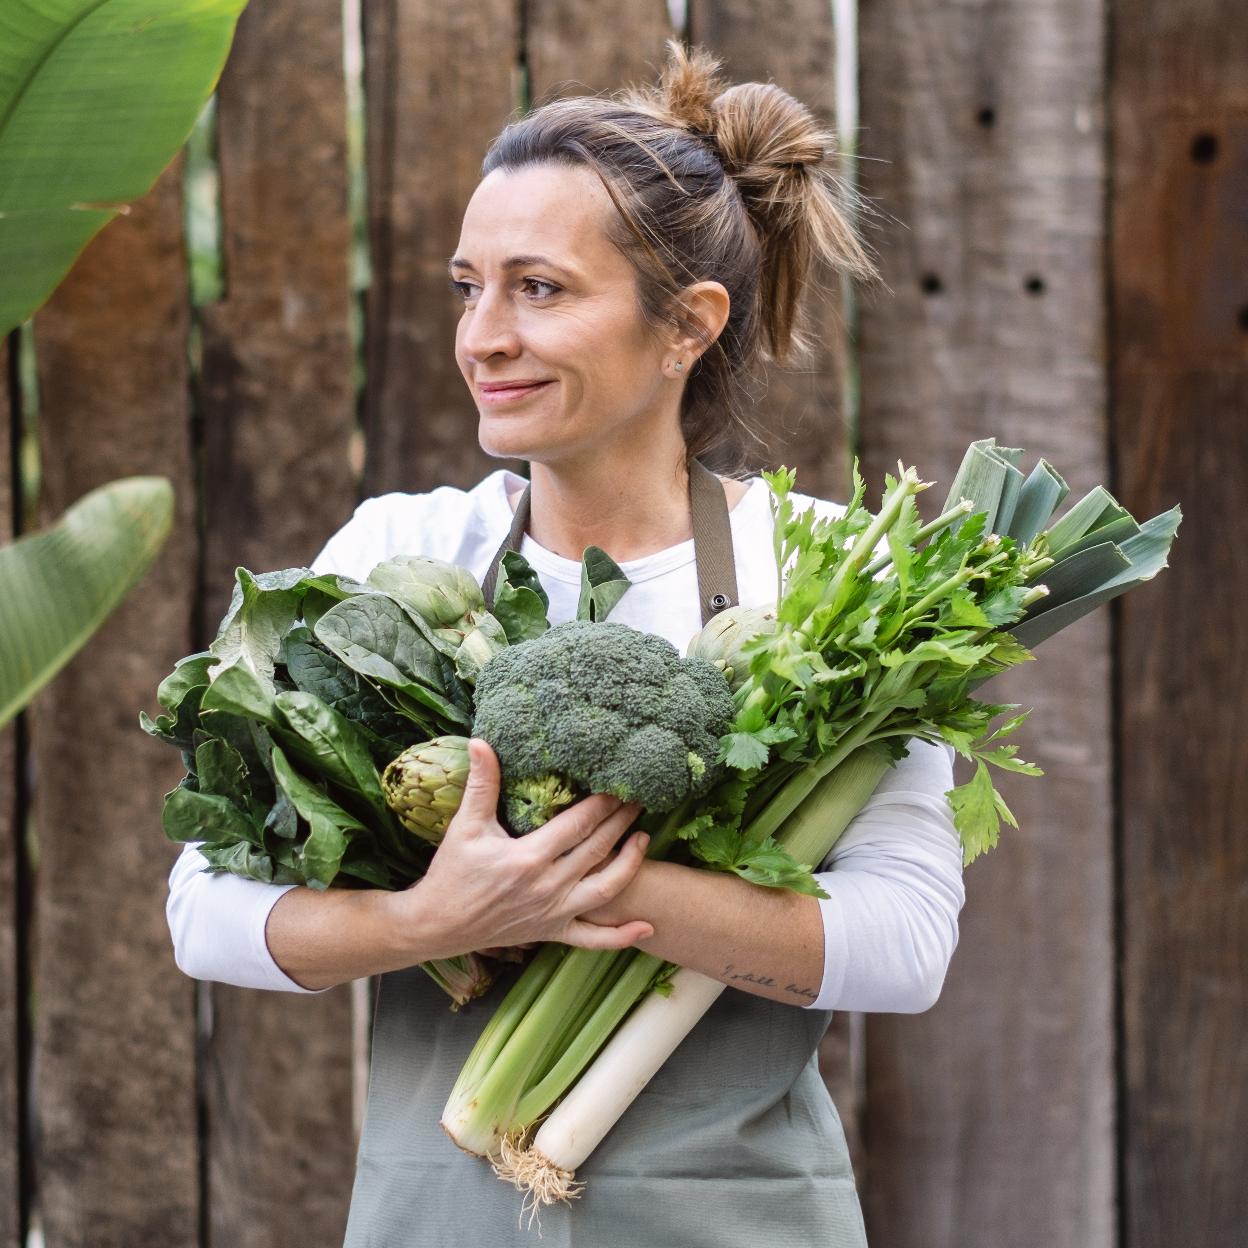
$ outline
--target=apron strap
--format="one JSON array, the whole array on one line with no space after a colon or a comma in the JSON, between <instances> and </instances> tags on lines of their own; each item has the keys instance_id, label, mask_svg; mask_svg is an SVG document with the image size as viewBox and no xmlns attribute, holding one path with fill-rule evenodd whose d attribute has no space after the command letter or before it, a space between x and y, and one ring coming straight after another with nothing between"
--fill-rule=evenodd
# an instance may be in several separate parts
<instances>
[{"instance_id":1,"label":"apron strap","mask_svg":"<svg viewBox=\"0 0 1248 1248\"><path fill-rule=\"evenodd\" d=\"M498 576L503 555L508 551L519 553L522 541L529 519L531 486L527 484L517 504L510 530L496 552L482 582L482 591L487 608L492 609Z\"/></svg>"},{"instance_id":2,"label":"apron strap","mask_svg":"<svg viewBox=\"0 0 1248 1248\"><path fill-rule=\"evenodd\" d=\"M739 602L730 516L722 483L717 475L696 459L689 459L689 490L701 619L704 626L715 614ZM530 513L531 485L526 487L517 505L510 530L499 547L482 582L483 592L487 606L492 607L502 557L509 550L519 552Z\"/></svg>"},{"instance_id":3,"label":"apron strap","mask_svg":"<svg viewBox=\"0 0 1248 1248\"><path fill-rule=\"evenodd\" d=\"M703 627L715 614L739 602L730 516L723 485L718 476L695 458L689 459L689 482L696 569L699 589L699 602Z\"/></svg>"}]
</instances>

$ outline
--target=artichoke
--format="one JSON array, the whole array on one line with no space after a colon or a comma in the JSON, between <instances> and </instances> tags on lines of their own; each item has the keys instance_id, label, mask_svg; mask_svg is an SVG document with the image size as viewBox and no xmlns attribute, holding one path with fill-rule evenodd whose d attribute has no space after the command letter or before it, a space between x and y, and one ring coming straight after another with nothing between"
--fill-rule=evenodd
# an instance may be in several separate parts
<instances>
[{"instance_id":1,"label":"artichoke","mask_svg":"<svg viewBox=\"0 0 1248 1248\"><path fill-rule=\"evenodd\" d=\"M501 622L487 611L469 613L464 622L472 627L465 634L454 656L456 673L464 682L473 683L486 663L509 643Z\"/></svg>"},{"instance_id":2,"label":"artichoke","mask_svg":"<svg viewBox=\"0 0 1248 1248\"><path fill-rule=\"evenodd\" d=\"M428 556L398 555L378 564L368 573L367 584L399 601L423 621L430 631L432 640L452 656L467 633L477 626L479 616L487 609L480 586L467 569Z\"/></svg>"},{"instance_id":3,"label":"artichoke","mask_svg":"<svg viewBox=\"0 0 1248 1248\"><path fill-rule=\"evenodd\" d=\"M387 764L381 779L386 803L408 830L432 844L438 844L461 803L469 772L468 737L445 735L409 747Z\"/></svg>"},{"instance_id":4,"label":"artichoke","mask_svg":"<svg viewBox=\"0 0 1248 1248\"><path fill-rule=\"evenodd\" d=\"M777 614L774 606L749 607L735 606L718 613L691 640L686 652L688 656L697 656L710 660L721 670L734 692L745 682L749 675L749 661L741 652L743 644L761 634L774 632L777 626Z\"/></svg>"}]
</instances>

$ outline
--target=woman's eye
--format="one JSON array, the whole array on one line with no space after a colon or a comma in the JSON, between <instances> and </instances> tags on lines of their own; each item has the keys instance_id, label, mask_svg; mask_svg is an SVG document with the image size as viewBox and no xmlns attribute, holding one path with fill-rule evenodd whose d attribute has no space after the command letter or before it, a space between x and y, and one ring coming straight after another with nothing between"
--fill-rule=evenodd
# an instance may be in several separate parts
<instances>
[{"instance_id":1,"label":"woman's eye","mask_svg":"<svg viewBox=\"0 0 1248 1248\"><path fill-rule=\"evenodd\" d=\"M529 278L525 278L525 283L529 285L534 285L546 288L552 294L539 294L537 298L550 298L553 294L558 292L560 288L552 284L541 279Z\"/></svg>"},{"instance_id":2,"label":"woman's eye","mask_svg":"<svg viewBox=\"0 0 1248 1248\"><path fill-rule=\"evenodd\" d=\"M526 286L534 286L544 288L534 296L538 299L549 299L561 289L557 286L541 279L527 278L523 280ZM448 288L452 293L457 294L465 301L472 297L474 284L452 278L448 283Z\"/></svg>"}]
</instances>

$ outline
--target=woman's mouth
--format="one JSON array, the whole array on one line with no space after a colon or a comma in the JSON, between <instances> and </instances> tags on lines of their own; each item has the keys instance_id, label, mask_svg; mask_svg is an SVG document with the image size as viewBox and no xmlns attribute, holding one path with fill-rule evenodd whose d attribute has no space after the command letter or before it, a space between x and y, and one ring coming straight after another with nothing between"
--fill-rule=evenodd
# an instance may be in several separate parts
<instances>
[{"instance_id":1,"label":"woman's mouth","mask_svg":"<svg viewBox=\"0 0 1248 1248\"><path fill-rule=\"evenodd\" d=\"M490 405L496 405L519 401L552 383L547 381L530 384L515 386L479 387L479 393L481 401Z\"/></svg>"}]
</instances>

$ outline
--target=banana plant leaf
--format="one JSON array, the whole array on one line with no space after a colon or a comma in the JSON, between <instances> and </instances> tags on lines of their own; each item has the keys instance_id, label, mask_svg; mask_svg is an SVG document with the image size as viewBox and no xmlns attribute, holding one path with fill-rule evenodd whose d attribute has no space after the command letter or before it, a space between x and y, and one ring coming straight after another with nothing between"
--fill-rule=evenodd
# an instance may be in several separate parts
<instances>
[{"instance_id":1,"label":"banana plant leaf","mask_svg":"<svg viewBox=\"0 0 1248 1248\"><path fill-rule=\"evenodd\" d=\"M222 71L245 0L4 0L0 29L0 234L0 337L31 316L48 297L92 237L127 206L147 193L184 143Z\"/></svg>"},{"instance_id":2,"label":"banana plant leaf","mask_svg":"<svg viewBox=\"0 0 1248 1248\"><path fill-rule=\"evenodd\" d=\"M52 527L0 548L0 727L13 717L78 651L148 569L167 536L172 522L174 496L171 483L164 477L131 477L110 483L86 494Z\"/></svg>"}]
</instances>

